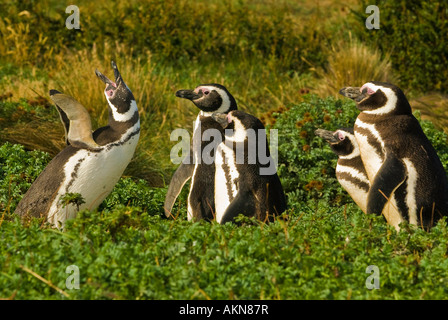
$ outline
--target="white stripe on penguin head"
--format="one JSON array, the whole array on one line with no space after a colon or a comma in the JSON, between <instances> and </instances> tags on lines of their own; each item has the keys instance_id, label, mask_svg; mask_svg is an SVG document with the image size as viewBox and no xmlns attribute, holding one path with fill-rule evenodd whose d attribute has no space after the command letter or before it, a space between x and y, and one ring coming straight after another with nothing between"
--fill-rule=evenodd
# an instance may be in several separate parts
<instances>
[{"instance_id":1,"label":"white stripe on penguin head","mask_svg":"<svg viewBox=\"0 0 448 320\"><path fill-rule=\"evenodd\" d=\"M370 110L362 111L367 114L379 115L383 115L389 113L395 109L396 108L396 104L398 99L395 93L392 89L386 87L374 85L373 83L368 82L361 87L360 91L362 91L366 87L370 95L380 90L384 93L387 99L385 105L379 108L372 110Z\"/></svg>"},{"instance_id":2,"label":"white stripe on penguin head","mask_svg":"<svg viewBox=\"0 0 448 320\"><path fill-rule=\"evenodd\" d=\"M204 93L204 90L215 91L219 94L222 100L221 106L216 110L209 112L202 111L202 115L206 116L210 116L214 113L227 113L230 108L231 104L231 102L228 93L222 89L214 86L200 86L196 88L195 88L194 92L198 93L201 88ZM193 101L199 101L205 98L207 96L203 95L202 97Z\"/></svg>"}]
</instances>

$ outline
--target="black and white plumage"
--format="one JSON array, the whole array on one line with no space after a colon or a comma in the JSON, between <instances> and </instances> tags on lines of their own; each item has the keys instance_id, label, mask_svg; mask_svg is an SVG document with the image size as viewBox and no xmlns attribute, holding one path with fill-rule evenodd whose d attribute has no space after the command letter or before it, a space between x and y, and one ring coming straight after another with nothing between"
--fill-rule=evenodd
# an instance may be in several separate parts
<instances>
[{"instance_id":1,"label":"black and white plumage","mask_svg":"<svg viewBox=\"0 0 448 320\"><path fill-rule=\"evenodd\" d=\"M315 134L328 142L332 150L338 157L336 168L336 177L341 185L347 192L361 209L364 212L366 212L367 206L367 198L370 187L370 183L362 161L357 141L355 137L353 128L342 128L335 131L331 131L320 129L316 130Z\"/></svg>"},{"instance_id":2,"label":"black and white plumage","mask_svg":"<svg viewBox=\"0 0 448 320\"><path fill-rule=\"evenodd\" d=\"M435 150L425 135L417 119L413 116L410 105L404 94L397 86L388 83L372 81L365 84L361 87L348 87L340 90L341 94L356 101L357 107L361 111L356 120L354 130L364 165L371 185L367 202L367 213L383 213L387 221L398 230L401 222L406 221L411 224L429 228L442 217L448 215L448 182L446 173Z\"/></svg>"},{"instance_id":3,"label":"black and white plumage","mask_svg":"<svg viewBox=\"0 0 448 320\"><path fill-rule=\"evenodd\" d=\"M60 153L56 155L30 187L17 207L15 212L21 216L28 215L38 217L46 217L47 221L57 227L63 227L66 220L75 217L78 209L75 205L71 204L64 206L60 198L68 193L80 193L85 202L78 208L92 210L96 209L112 190L131 160L138 142L140 131L140 124L137 104L131 91L124 82L116 64L112 62L115 78L114 82L96 70L96 75L106 84L105 95L109 105L109 117L107 126L97 129L92 134L90 117L86 109L73 98L56 90L50 90L50 97L55 103L65 129L67 146Z\"/></svg>"},{"instance_id":4,"label":"black and white plumage","mask_svg":"<svg viewBox=\"0 0 448 320\"><path fill-rule=\"evenodd\" d=\"M263 221L269 220L285 211L287 206L285 195L272 158L270 154L264 126L259 119L242 111L236 110L227 114L217 113L211 116L225 128L225 140L219 144L215 159L215 195L216 221L222 224L232 221L240 214L256 218Z\"/></svg>"},{"instance_id":5,"label":"black and white plumage","mask_svg":"<svg viewBox=\"0 0 448 320\"><path fill-rule=\"evenodd\" d=\"M203 218L208 220L212 220L215 213L214 196L214 166L204 162L202 158L204 148L209 147L222 141L222 133L219 142L216 137L209 142L202 139L202 136L207 129L213 129L221 132L222 128L213 120L209 117L215 112L227 113L232 110L237 110L237 104L235 99L223 85L217 84L204 84L197 87L193 90L180 90L175 93L177 97L190 100L200 110L196 119L193 132L193 146L188 156L184 160L173 175L169 185L164 205L165 215L168 217L172 215L171 212L175 201L187 181L191 178L187 212L188 220L199 220Z\"/></svg>"}]
</instances>

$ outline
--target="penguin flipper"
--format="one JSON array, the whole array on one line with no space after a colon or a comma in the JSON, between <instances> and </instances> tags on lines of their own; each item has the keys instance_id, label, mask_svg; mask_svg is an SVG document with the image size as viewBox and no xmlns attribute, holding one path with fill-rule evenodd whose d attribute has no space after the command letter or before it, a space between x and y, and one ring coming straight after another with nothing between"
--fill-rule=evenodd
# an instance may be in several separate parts
<instances>
[{"instance_id":1,"label":"penguin flipper","mask_svg":"<svg viewBox=\"0 0 448 320\"><path fill-rule=\"evenodd\" d=\"M271 185L268 186L270 195L271 193L272 200L271 198L272 204L272 213L278 215L282 213L286 210L287 210L287 203L286 196L283 189L281 182L277 174L272 178Z\"/></svg>"},{"instance_id":2,"label":"penguin flipper","mask_svg":"<svg viewBox=\"0 0 448 320\"><path fill-rule=\"evenodd\" d=\"M257 216L256 212L257 210L256 206L257 202L255 196L252 192L248 191L243 191L241 189L233 200L229 205L225 211L219 224L224 224L232 221L240 214L247 216Z\"/></svg>"},{"instance_id":3,"label":"penguin flipper","mask_svg":"<svg viewBox=\"0 0 448 320\"><path fill-rule=\"evenodd\" d=\"M398 157L393 154L388 154L383 164L380 168L373 181L367 196L367 214L375 213L376 214L381 214L385 206L390 199L396 189L406 181L406 166Z\"/></svg>"},{"instance_id":4,"label":"penguin flipper","mask_svg":"<svg viewBox=\"0 0 448 320\"><path fill-rule=\"evenodd\" d=\"M91 149L96 149L101 147L94 140L92 136L92 128L90 116L84 106L72 97L55 90L50 90L50 97L56 105L58 111L62 122L64 126L66 135L66 143L78 148Z\"/></svg>"},{"instance_id":5,"label":"penguin flipper","mask_svg":"<svg viewBox=\"0 0 448 320\"><path fill-rule=\"evenodd\" d=\"M64 127L65 133L65 139L66 145L70 145L70 143L68 139L68 134L70 126L70 121L68 118L66 113L57 105L56 104L56 108L58 112L62 123Z\"/></svg>"},{"instance_id":6,"label":"penguin flipper","mask_svg":"<svg viewBox=\"0 0 448 320\"><path fill-rule=\"evenodd\" d=\"M194 169L193 155L191 151L188 156L191 160L187 163L183 161L173 175L169 185L167 193L165 198L164 209L166 217L170 217L172 209L177 198L186 182L192 177Z\"/></svg>"}]
</instances>

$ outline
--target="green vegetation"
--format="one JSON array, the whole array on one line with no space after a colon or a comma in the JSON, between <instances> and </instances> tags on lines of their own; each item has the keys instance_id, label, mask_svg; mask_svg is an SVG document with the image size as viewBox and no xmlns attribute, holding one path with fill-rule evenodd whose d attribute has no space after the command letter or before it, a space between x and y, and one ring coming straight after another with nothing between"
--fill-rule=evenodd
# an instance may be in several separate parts
<instances>
[{"instance_id":1,"label":"green vegetation","mask_svg":"<svg viewBox=\"0 0 448 320\"><path fill-rule=\"evenodd\" d=\"M50 157L44 152L26 152L21 145L4 144L0 149L0 186L5 197L1 199L3 216L0 221L2 240L0 244L0 297L20 299L294 299L445 299L448 286L448 231L445 219L429 232L406 224L398 235L380 216L367 216L352 202L334 178L335 156L327 145L312 134L317 127L330 129L351 125L356 109L352 101L306 96L304 102L265 115L279 131L279 174L288 196L289 210L269 225L250 219L241 219L241 225L200 222L186 222L186 192L182 193L175 210L179 215L174 221L162 218L166 188L150 187L146 181L123 178L97 211L81 211L76 219L69 221L63 233L50 228L40 220L32 220L23 224L12 212L29 183L44 168ZM424 129L439 153L444 164L448 169L448 148L445 134L436 130L430 122L422 122ZM377 265L380 271L380 290L368 290L365 285L368 265ZM80 289L67 289L65 280L71 275L65 270L73 264L79 268Z\"/></svg>"},{"instance_id":2,"label":"green vegetation","mask_svg":"<svg viewBox=\"0 0 448 320\"><path fill-rule=\"evenodd\" d=\"M85 212L71 222L64 233L44 228L37 222L24 228L19 221L3 222L0 263L0 296L18 299L65 299L66 297L25 270L20 266L25 266L68 294L70 299L440 299L446 298L448 284L446 255L448 234L446 224L440 224L429 233L416 228L399 234L384 224L381 217L367 217L351 205L337 209L321 204L310 211L298 211L296 215L266 225L251 221L239 227L229 224L222 226L215 223L190 223L182 219L168 221L131 207L120 207L106 214ZM366 290L366 268L370 265L377 265L380 271L380 290ZM64 284L69 275L65 268L75 264L80 270L80 290L68 290Z\"/></svg>"},{"instance_id":3,"label":"green vegetation","mask_svg":"<svg viewBox=\"0 0 448 320\"><path fill-rule=\"evenodd\" d=\"M446 3L437 1L404 0L398 1L391 1L381 0L374 3L380 8L381 16L381 28L372 32L364 32L365 16L357 12L358 28L355 28L357 34L369 44L380 49L383 53L389 53L394 68L400 76L400 85L415 93L437 91L448 93L448 71L446 67L448 63L448 49L445 36L448 32L448 15ZM362 7L366 8L371 2L362 0Z\"/></svg>"},{"instance_id":4,"label":"green vegetation","mask_svg":"<svg viewBox=\"0 0 448 320\"><path fill-rule=\"evenodd\" d=\"M446 8L441 2L419 1L380 2L380 30L367 30L364 26L366 1L291 1L243 1L235 0L215 1L79 1L81 30L65 29L65 4L52 0L40 1L0 2L0 35L0 298L21 299L445 299L448 292L448 231L445 219L429 232L407 225L398 233L386 224L383 217L365 216L342 189L334 175L336 158L326 143L313 134L316 128L331 129L352 126L358 112L352 101L336 96L340 86L360 85L369 80L387 80L397 83L411 99L416 114L448 173L448 158L446 102L447 84ZM175 167L169 160L170 150L175 143L169 140L171 130L181 127L191 129L198 110L190 103L174 96L176 90L211 82L222 83L233 93L241 109L259 117L269 129L278 129L278 172L288 198L289 210L269 225L241 217L241 225L186 222L186 187L174 207L176 220L162 218L166 186ZM142 129L137 151L124 176L96 211L83 211L61 231L53 230L41 219L21 221L13 213L20 199L51 159L64 145L64 130L48 96L48 90L57 89L78 99L90 112L94 129L107 123L107 108L103 85L93 73L96 68L111 77L111 59L116 61L125 81L134 93L140 110ZM380 272L380 290L368 290L365 285L368 265L377 265ZM80 290L66 288L67 268L72 265L79 267ZM82 199L75 193L65 198L66 203L80 203Z\"/></svg>"}]
</instances>

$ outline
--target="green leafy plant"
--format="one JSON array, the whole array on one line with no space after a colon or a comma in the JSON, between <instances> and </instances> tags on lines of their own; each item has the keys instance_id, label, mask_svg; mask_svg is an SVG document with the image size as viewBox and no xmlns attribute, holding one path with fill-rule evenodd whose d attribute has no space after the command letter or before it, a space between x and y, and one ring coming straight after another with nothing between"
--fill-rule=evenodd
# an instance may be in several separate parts
<instances>
[{"instance_id":1,"label":"green leafy plant","mask_svg":"<svg viewBox=\"0 0 448 320\"><path fill-rule=\"evenodd\" d=\"M439 2L414 0L388 1L382 0L375 3L380 11L380 29L367 30L365 26L366 15L364 11L371 2L362 0L358 11L352 11L356 20L353 30L359 38L374 47L378 47L385 55L390 53L390 57L394 69L398 71L400 85L418 93L432 91L448 92L448 72L446 66L448 62L448 47L443 36L448 33L448 24L446 6Z\"/></svg>"},{"instance_id":2,"label":"green leafy plant","mask_svg":"<svg viewBox=\"0 0 448 320\"><path fill-rule=\"evenodd\" d=\"M9 143L5 143L0 146L0 211L5 210L7 207L12 213L16 206L33 182L43 170L50 160L49 154L41 151L33 151L29 152L25 151L24 147L20 145L13 145Z\"/></svg>"},{"instance_id":3,"label":"green leafy plant","mask_svg":"<svg viewBox=\"0 0 448 320\"><path fill-rule=\"evenodd\" d=\"M79 211L80 206L85 203L85 199L83 198L81 194L77 193L66 193L60 197L60 202L62 203L62 207L64 208L68 205L71 204L76 206L78 211Z\"/></svg>"},{"instance_id":4,"label":"green leafy plant","mask_svg":"<svg viewBox=\"0 0 448 320\"><path fill-rule=\"evenodd\" d=\"M340 205L346 203L349 199L335 177L335 169L337 157L331 150L326 142L314 135L314 131L318 128L333 130L343 127L353 127L358 112L354 103L349 100L340 100L330 97L326 99L322 99L314 95L307 95L303 102L292 106L287 110L280 113L274 111L271 116L276 118L275 124L271 128L278 129L279 137L279 147L278 151L279 161L278 172L290 202L295 203L319 199Z\"/></svg>"}]
</instances>

